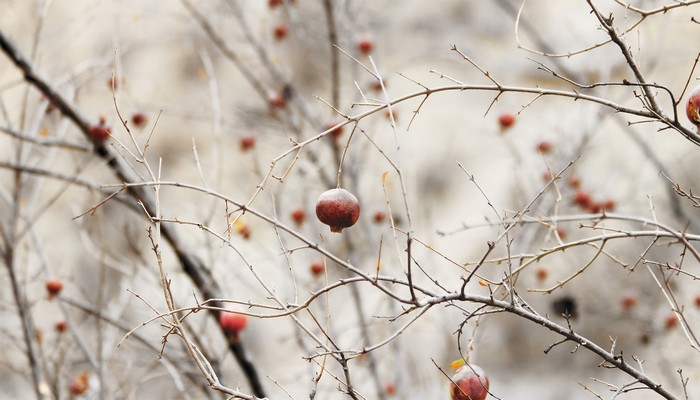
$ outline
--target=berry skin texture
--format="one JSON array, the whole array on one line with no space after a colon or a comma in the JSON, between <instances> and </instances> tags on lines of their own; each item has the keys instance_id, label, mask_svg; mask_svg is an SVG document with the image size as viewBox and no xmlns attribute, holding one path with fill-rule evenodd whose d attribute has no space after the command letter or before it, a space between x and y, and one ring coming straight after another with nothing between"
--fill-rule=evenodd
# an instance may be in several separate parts
<instances>
[{"instance_id":1,"label":"berry skin texture","mask_svg":"<svg viewBox=\"0 0 700 400\"><path fill-rule=\"evenodd\" d=\"M63 285L61 281L57 280L50 280L46 282L46 289L50 298L51 298L58 295L61 291L63 287Z\"/></svg>"},{"instance_id":2,"label":"berry skin texture","mask_svg":"<svg viewBox=\"0 0 700 400\"><path fill-rule=\"evenodd\" d=\"M515 116L513 114L507 113L502 113L498 118L498 122L502 131L504 131L511 128L514 124L516 120Z\"/></svg>"},{"instance_id":3,"label":"berry skin texture","mask_svg":"<svg viewBox=\"0 0 700 400\"><path fill-rule=\"evenodd\" d=\"M485 400L488 394L489 381L482 369L476 365L471 364L460 367L452 378L453 381L450 385L450 395L453 400Z\"/></svg>"},{"instance_id":4,"label":"berry skin texture","mask_svg":"<svg viewBox=\"0 0 700 400\"><path fill-rule=\"evenodd\" d=\"M343 229L354 225L359 218L360 212L360 206L356 197L346 190L339 188L331 189L321 194L318 199L316 206L316 214L318 219L323 223L330 226L331 232L340 233Z\"/></svg>"},{"instance_id":5,"label":"berry skin texture","mask_svg":"<svg viewBox=\"0 0 700 400\"><path fill-rule=\"evenodd\" d=\"M219 322L224 331L226 332L229 337L235 340L238 340L240 332L246 328L248 320L246 315L228 311L226 312L221 312L219 316Z\"/></svg>"},{"instance_id":6,"label":"berry skin texture","mask_svg":"<svg viewBox=\"0 0 700 400\"><path fill-rule=\"evenodd\" d=\"M686 111L688 119L695 125L700 128L700 85L691 92L686 107Z\"/></svg>"},{"instance_id":7,"label":"berry skin texture","mask_svg":"<svg viewBox=\"0 0 700 400\"><path fill-rule=\"evenodd\" d=\"M358 41L357 46L358 51L361 55L366 56L370 54L372 52L373 48L373 42L369 39L362 39Z\"/></svg>"}]
</instances>

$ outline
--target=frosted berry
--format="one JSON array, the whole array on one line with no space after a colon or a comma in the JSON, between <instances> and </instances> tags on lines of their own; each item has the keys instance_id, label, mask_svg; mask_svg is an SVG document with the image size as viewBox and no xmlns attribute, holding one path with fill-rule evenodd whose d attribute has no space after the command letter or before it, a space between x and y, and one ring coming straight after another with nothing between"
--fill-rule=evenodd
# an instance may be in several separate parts
<instances>
[{"instance_id":1,"label":"frosted berry","mask_svg":"<svg viewBox=\"0 0 700 400\"><path fill-rule=\"evenodd\" d=\"M348 191L339 188L326 191L319 196L316 206L316 214L319 220L330 227L331 232L338 233L344 229L355 224L359 218L360 212L360 206L356 197Z\"/></svg>"},{"instance_id":2,"label":"frosted berry","mask_svg":"<svg viewBox=\"0 0 700 400\"><path fill-rule=\"evenodd\" d=\"M485 400L488 394L489 381L482 369L476 365L465 365L458 369L452 379L453 382L450 385L450 392L452 400Z\"/></svg>"}]
</instances>

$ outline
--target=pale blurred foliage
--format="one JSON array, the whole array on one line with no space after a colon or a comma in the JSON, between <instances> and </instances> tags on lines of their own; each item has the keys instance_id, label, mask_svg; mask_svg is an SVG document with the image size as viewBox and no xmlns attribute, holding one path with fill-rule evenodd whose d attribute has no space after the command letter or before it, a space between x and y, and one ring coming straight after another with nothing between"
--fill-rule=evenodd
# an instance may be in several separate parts
<instances>
[{"instance_id":1,"label":"pale blurred foliage","mask_svg":"<svg viewBox=\"0 0 700 400\"><path fill-rule=\"evenodd\" d=\"M667 194L667 183L629 137L636 134L647 143L683 187L696 187L697 148L672 131L657 132L653 124L636 125L628 134L613 119L601 117L599 106L557 98L543 98L523 109L533 96L505 93L486 116L493 92L450 92L431 96L407 132L418 99L402 103L396 108L403 172L406 177L416 237L457 262L477 261L497 229L480 228L442 237L437 232L497 219L486 200L457 164L463 164L499 212L520 210L541 190L547 161L555 172L581 155L561 182L560 214L579 212L568 202L574 192L563 183L571 174L582 178L584 187L598 198L615 198L620 213L649 217L652 200L656 217L677 229ZM201 31L178 1L52 1L37 41L35 62L49 79L76 93L76 101L88 116L106 115L116 138L127 144L126 131L119 125L108 81L113 66L126 83L116 91L123 116L139 110L149 115L148 127L135 133L143 145L161 109L149 150L153 167L162 159L163 179L207 186L242 202L250 198L272 159L290 147L290 133L270 116L266 105ZM66 281L66 293L94 306L132 329L153 315L148 306L125 290L131 290L162 311L164 304L144 219L112 201L93 214L72 221L104 197L77 187L66 190L44 213L45 204L65 183L43 180L27 206L28 218L41 214L34 230L43 253L24 252L20 277L27 288L38 328L44 332L43 353L62 370L61 391L72 376L88 367L74 342L53 332L53 324L61 318L57 304L46 302L43 281L52 276ZM422 89L397 73L430 86L450 84L430 69L467 83L487 84L485 77L449 49L454 44L506 85L566 87L527 59L548 60L516 49L513 20L492 0L341 1L354 19L341 21L341 47L351 52L356 39L370 36L375 42L374 60L386 79L390 99ZM581 267L596 251L582 246L543 260L550 273L545 283L538 282L532 268L521 275L520 290L539 312L565 324L550 308L551 301L565 294L577 298L580 317L573 321L576 330L607 349L612 335L630 360L633 354L646 361L644 371L675 392L679 392L678 367L691 379L691 396L700 396L698 359L678 328L666 333L663 320L671 309L643 265L632 273L602 257L577 280L551 295L527 293L525 289L549 287ZM572 356L573 344L560 345L546 356L542 351L560 339L556 335L508 314L496 314L481 318L471 359L488 371L492 392L502 400L592 398L577 382L606 391L589 377L619 384L630 380L620 372L596 367L600 360L581 348ZM360 224L344 232L362 246L349 255L340 236L332 235L312 217L315 197L326 188L318 177L318 167L303 157L283 184L272 182L253 206L288 223L291 210L302 206L310 218L300 230L309 238L323 238L327 247L367 272L375 270L379 238L383 237L382 271L401 275L391 229L371 223L374 212L387 208L380 177L391 167L358 131L350 149L346 169L358 176L354 189L364 206ZM268 11L267 1L249 0L239 2L275 62L295 84L321 125L304 127L305 139L338 117L312 95L330 101L328 51L322 10L319 1L298 0L289 39L276 44L270 33L283 14ZM399 385L399 399L447 398L447 381L430 360L444 368L459 356L454 333L465 316L457 309L437 306L390 344L375 352L381 378ZM103 385L107 398L182 398L157 356L163 331L155 322L138 332L155 346L150 349L131 339L117 349L123 333L78 310L68 308L79 332L104 362ZM699 48L688 42L698 34L684 9L648 19L638 34L626 36L651 80L680 92ZM263 377L268 376L296 398L307 398L314 371L303 358L314 351L299 347L299 334L289 319L251 321L243 339ZM302 299L323 283L308 276L308 265L321 257L307 249L289 255L298 286L295 290L275 232L263 222L245 216L253 234L248 242L235 235L233 241L284 300ZM606 39L581 0L529 0L523 16L557 53L577 50ZM231 299L265 303L267 295L232 250L191 225L180 229L211 268ZM23 398L29 383L11 293L3 287L0 397ZM226 227L221 203L189 191L165 187L160 195L165 217L205 222L221 233ZM53 156L50 168L103 184L120 183L89 154L28 148L30 164ZM617 49L610 46L560 61L590 81L620 79L628 73ZM37 2L1 0L0 26L27 55L35 35ZM246 390L246 384L209 317L202 312L187 319L222 368L222 383ZM330 295L331 331L343 347L361 349L360 331L347 287ZM372 339L376 342L392 334L403 322L387 322L401 310L367 285L360 285ZM0 95L12 123L18 125L26 91L15 68L0 56ZM254 59L224 1L195 2L232 46ZM366 91L373 79L346 57L341 57L342 112L356 113L350 104L361 99L354 82ZM548 230L527 225L514 230L513 253L530 253L556 244ZM414 255L435 279L454 287L463 272L419 245ZM360 125L392 157L397 157L393 131L381 112ZM179 306L194 305L192 285L167 252L166 263ZM649 242L631 239L608 244L607 250L633 265ZM700 318L692 303L698 284L680 278L675 288L691 322ZM210 76L201 61L210 56L220 97L222 131L215 129ZM370 398L375 398L365 360L353 361L355 386ZM40 123L50 132L78 142L84 139L53 114ZM312 146L326 175L334 178L337 165L324 141ZM40 96L32 88L27 96L27 129L36 129ZM496 122L499 113L520 111L515 127L501 135ZM400 215L403 201L396 176L389 177L389 200ZM342 398L332 378L323 381L317 399ZM176 338L171 337L164 354L175 361L188 359ZM637 104L626 89L607 88L607 96L625 105ZM677 259L679 249L655 248L649 258L662 262ZM250 132L258 138L255 152L241 153L237 141ZM618 303L625 292L639 296L638 308L624 313ZM1 160L15 160L12 139L1 135ZM554 152L543 158L534 148L543 139L552 143ZM499 280L505 265L488 265L480 272ZM272 399L286 396L270 379L262 379ZM563 224L571 239L587 235L573 223ZM3 197L11 188L12 174L2 171ZM317 316L326 316L326 298L312 306ZM195 382L206 384L191 364L185 363ZM199 174L192 149L195 142L204 176ZM329 281L346 276L330 265ZM473 321L464 328L463 347L473 331ZM551 204L557 193L549 191L541 202ZM623 398L655 398L636 391ZM524 44L537 47L526 34L520 33ZM419 274L417 283L428 286L431 281ZM475 282L471 291L489 293ZM647 346L639 342L644 333L651 339ZM534 207L536 217L551 210ZM626 16L614 7L620 25ZM635 2L650 7L663 1ZM688 257L685 268L698 270ZM4 221L10 210L0 209ZM95 389L85 397L98 398Z\"/></svg>"}]
</instances>

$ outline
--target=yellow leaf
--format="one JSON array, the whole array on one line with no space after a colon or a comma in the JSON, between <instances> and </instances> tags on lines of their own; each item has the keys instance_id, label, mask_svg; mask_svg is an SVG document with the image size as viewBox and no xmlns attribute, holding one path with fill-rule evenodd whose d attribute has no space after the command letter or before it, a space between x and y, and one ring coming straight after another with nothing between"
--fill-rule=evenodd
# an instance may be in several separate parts
<instances>
[{"instance_id":1,"label":"yellow leaf","mask_svg":"<svg viewBox=\"0 0 700 400\"><path fill-rule=\"evenodd\" d=\"M449 366L449 367L451 370L455 370L465 365L465 363L464 359L460 358L460 359L453 361Z\"/></svg>"}]
</instances>

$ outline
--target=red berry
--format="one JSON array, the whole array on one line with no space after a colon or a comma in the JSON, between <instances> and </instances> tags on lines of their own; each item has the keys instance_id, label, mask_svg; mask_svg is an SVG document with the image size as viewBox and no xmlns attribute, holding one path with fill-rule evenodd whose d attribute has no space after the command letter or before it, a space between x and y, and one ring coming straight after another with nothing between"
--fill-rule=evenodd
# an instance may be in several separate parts
<instances>
[{"instance_id":1,"label":"red berry","mask_svg":"<svg viewBox=\"0 0 700 400\"><path fill-rule=\"evenodd\" d=\"M563 240L566 238L567 234L566 230L565 230L562 228L557 228L556 232L560 239Z\"/></svg>"},{"instance_id":2,"label":"red berry","mask_svg":"<svg viewBox=\"0 0 700 400\"><path fill-rule=\"evenodd\" d=\"M255 146L256 140L255 136L249 135L245 135L247 136L242 137L239 142L241 151L245 152L251 149Z\"/></svg>"},{"instance_id":3,"label":"red berry","mask_svg":"<svg viewBox=\"0 0 700 400\"><path fill-rule=\"evenodd\" d=\"M628 294L624 296L623 296L621 300L621 304L623 309L625 310L629 310L633 308L637 303L637 296L633 294Z\"/></svg>"},{"instance_id":4,"label":"red berry","mask_svg":"<svg viewBox=\"0 0 700 400\"><path fill-rule=\"evenodd\" d=\"M698 307L700 307L700 295L697 295L694 300L695 305Z\"/></svg>"},{"instance_id":5,"label":"red berry","mask_svg":"<svg viewBox=\"0 0 700 400\"><path fill-rule=\"evenodd\" d=\"M119 87L120 83L122 84L126 83L124 78L120 78L115 76L108 79L107 82L108 88L111 89L113 88L116 89Z\"/></svg>"},{"instance_id":6,"label":"red berry","mask_svg":"<svg viewBox=\"0 0 700 400\"><path fill-rule=\"evenodd\" d=\"M344 132L344 126L340 126L340 127L333 129L330 133L330 134L336 142L341 137ZM339 122L331 122L327 124L326 123L325 130L326 130L330 129L339 124Z\"/></svg>"},{"instance_id":7,"label":"red berry","mask_svg":"<svg viewBox=\"0 0 700 400\"><path fill-rule=\"evenodd\" d=\"M89 376L87 372L82 372L75 378L69 383L69 389L70 393L77 396L84 394L87 390L89 386Z\"/></svg>"},{"instance_id":8,"label":"red berry","mask_svg":"<svg viewBox=\"0 0 700 400\"><path fill-rule=\"evenodd\" d=\"M450 386L450 392L452 400L485 400L488 394L489 381L482 369L476 365L464 365L458 369L452 379Z\"/></svg>"},{"instance_id":9,"label":"red berry","mask_svg":"<svg viewBox=\"0 0 700 400\"><path fill-rule=\"evenodd\" d=\"M551 152L552 148L552 147L551 143L544 141L542 142L540 142L537 147L538 151L544 154Z\"/></svg>"},{"instance_id":10,"label":"red berry","mask_svg":"<svg viewBox=\"0 0 700 400\"><path fill-rule=\"evenodd\" d=\"M686 107L686 111L688 119L694 124L700 128L700 85L691 92Z\"/></svg>"},{"instance_id":11,"label":"red berry","mask_svg":"<svg viewBox=\"0 0 700 400\"><path fill-rule=\"evenodd\" d=\"M319 262L315 262L310 265L310 271L312 275L312 276L317 277L322 275L325 271L325 267L323 263Z\"/></svg>"},{"instance_id":12,"label":"red berry","mask_svg":"<svg viewBox=\"0 0 700 400\"><path fill-rule=\"evenodd\" d=\"M295 223L298 226L302 225L305 220L306 216L306 214L304 210L300 208L293 210L290 215L292 219Z\"/></svg>"},{"instance_id":13,"label":"red berry","mask_svg":"<svg viewBox=\"0 0 700 400\"><path fill-rule=\"evenodd\" d=\"M92 140L98 143L104 142L109 136L112 130L106 125L104 118L100 118L100 122L96 125L92 125L89 129L89 135Z\"/></svg>"},{"instance_id":14,"label":"red berry","mask_svg":"<svg viewBox=\"0 0 700 400\"><path fill-rule=\"evenodd\" d=\"M396 393L396 389L394 385L391 383L389 383L385 385L385 393L390 396L394 395Z\"/></svg>"},{"instance_id":15,"label":"red berry","mask_svg":"<svg viewBox=\"0 0 700 400\"><path fill-rule=\"evenodd\" d=\"M616 204L615 200L611 199L607 199L600 204L602 208L603 209L607 211L612 211L615 209L616 205Z\"/></svg>"},{"instance_id":16,"label":"red berry","mask_svg":"<svg viewBox=\"0 0 700 400\"><path fill-rule=\"evenodd\" d=\"M536 276L539 281L545 281L548 276L548 269L545 267L538 267L536 271Z\"/></svg>"},{"instance_id":17,"label":"red berry","mask_svg":"<svg viewBox=\"0 0 700 400\"><path fill-rule=\"evenodd\" d=\"M270 9L273 9L277 7L278 6L283 4L283 0L269 0L268 5Z\"/></svg>"},{"instance_id":18,"label":"red berry","mask_svg":"<svg viewBox=\"0 0 700 400\"><path fill-rule=\"evenodd\" d=\"M269 101L270 106L274 109L282 109L282 110L286 108L286 98L280 93L275 93L270 96Z\"/></svg>"},{"instance_id":19,"label":"red berry","mask_svg":"<svg viewBox=\"0 0 700 400\"><path fill-rule=\"evenodd\" d=\"M61 292L63 285L61 281L57 280L50 280L46 282L46 289L50 298L57 295Z\"/></svg>"},{"instance_id":20,"label":"red berry","mask_svg":"<svg viewBox=\"0 0 700 400\"><path fill-rule=\"evenodd\" d=\"M274 28L273 34L275 39L279 41L283 39L287 36L288 32L287 26L283 25L279 25Z\"/></svg>"},{"instance_id":21,"label":"red berry","mask_svg":"<svg viewBox=\"0 0 700 400\"><path fill-rule=\"evenodd\" d=\"M668 330L672 329L676 327L679 321L677 316L674 311L666 317L664 322L665 324L666 329Z\"/></svg>"},{"instance_id":22,"label":"red berry","mask_svg":"<svg viewBox=\"0 0 700 400\"><path fill-rule=\"evenodd\" d=\"M224 331L230 336L237 339L240 332L246 328L247 324L247 316L243 314L238 313L229 311L225 311L220 313L219 318L219 322Z\"/></svg>"},{"instance_id":23,"label":"red berry","mask_svg":"<svg viewBox=\"0 0 700 400\"><path fill-rule=\"evenodd\" d=\"M359 218L360 212L360 206L356 197L348 191L339 188L326 191L319 196L316 206L316 214L319 220L330 227L331 232L340 233L343 229L351 226L355 224Z\"/></svg>"},{"instance_id":24,"label":"red berry","mask_svg":"<svg viewBox=\"0 0 700 400\"><path fill-rule=\"evenodd\" d=\"M397 111L394 109L392 109L390 113L389 109L385 110L384 115L387 120L391 120L392 118L392 116L395 122L398 118Z\"/></svg>"},{"instance_id":25,"label":"red berry","mask_svg":"<svg viewBox=\"0 0 700 400\"><path fill-rule=\"evenodd\" d=\"M587 192L583 191L577 191L572 202L582 208L590 208L592 204L592 201L590 196Z\"/></svg>"},{"instance_id":26,"label":"red berry","mask_svg":"<svg viewBox=\"0 0 700 400\"><path fill-rule=\"evenodd\" d=\"M504 131L512 127L516 120L514 115L509 113L502 113L498 118L498 122L500 126L502 131Z\"/></svg>"},{"instance_id":27,"label":"red berry","mask_svg":"<svg viewBox=\"0 0 700 400\"><path fill-rule=\"evenodd\" d=\"M576 189L580 188L581 184L581 180L580 178L575 176L571 176L568 181L568 183L571 187Z\"/></svg>"},{"instance_id":28,"label":"red berry","mask_svg":"<svg viewBox=\"0 0 700 400\"><path fill-rule=\"evenodd\" d=\"M366 56L370 54L372 52L373 48L373 42L369 39L364 38L359 41L358 40L357 47L358 51L361 55Z\"/></svg>"},{"instance_id":29,"label":"red berry","mask_svg":"<svg viewBox=\"0 0 700 400\"><path fill-rule=\"evenodd\" d=\"M62 333L66 331L67 329L67 325L66 321L60 321L55 324L55 330L60 333Z\"/></svg>"},{"instance_id":30,"label":"red berry","mask_svg":"<svg viewBox=\"0 0 700 400\"><path fill-rule=\"evenodd\" d=\"M147 121L147 117L143 113L139 112L136 112L132 114L131 119L132 122L136 127L140 128L146 125Z\"/></svg>"},{"instance_id":31,"label":"red berry","mask_svg":"<svg viewBox=\"0 0 700 400\"><path fill-rule=\"evenodd\" d=\"M373 219L375 223L380 223L384 221L386 217L386 214L382 211L378 211L374 214Z\"/></svg>"}]
</instances>

